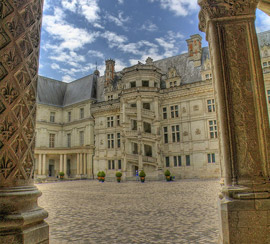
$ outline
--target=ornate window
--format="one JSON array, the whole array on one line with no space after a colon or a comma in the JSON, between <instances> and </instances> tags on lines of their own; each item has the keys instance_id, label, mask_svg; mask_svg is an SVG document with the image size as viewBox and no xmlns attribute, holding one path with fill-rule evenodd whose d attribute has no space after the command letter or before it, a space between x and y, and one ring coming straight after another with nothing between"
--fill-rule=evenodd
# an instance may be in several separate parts
<instances>
[{"instance_id":1,"label":"ornate window","mask_svg":"<svg viewBox=\"0 0 270 244\"><path fill-rule=\"evenodd\" d=\"M180 166L179 167L182 165L181 159L181 156L175 156L173 157L174 159L174 167Z\"/></svg>"},{"instance_id":2,"label":"ornate window","mask_svg":"<svg viewBox=\"0 0 270 244\"><path fill-rule=\"evenodd\" d=\"M268 103L270 104L270 90L267 90Z\"/></svg>"},{"instance_id":3,"label":"ornate window","mask_svg":"<svg viewBox=\"0 0 270 244\"><path fill-rule=\"evenodd\" d=\"M146 122L143 122L144 132L149 133L151 133L151 124Z\"/></svg>"},{"instance_id":4,"label":"ornate window","mask_svg":"<svg viewBox=\"0 0 270 244\"><path fill-rule=\"evenodd\" d=\"M117 147L120 148L121 146L121 137L120 133L117 133Z\"/></svg>"},{"instance_id":5,"label":"ornate window","mask_svg":"<svg viewBox=\"0 0 270 244\"><path fill-rule=\"evenodd\" d=\"M147 80L143 80L142 82L142 86L145 87L149 87L149 81Z\"/></svg>"},{"instance_id":6,"label":"ornate window","mask_svg":"<svg viewBox=\"0 0 270 244\"><path fill-rule=\"evenodd\" d=\"M179 105L175 105L170 107L171 109L171 118L175 118L179 117L178 106Z\"/></svg>"},{"instance_id":7,"label":"ornate window","mask_svg":"<svg viewBox=\"0 0 270 244\"><path fill-rule=\"evenodd\" d=\"M132 81L134 82L130 82L130 86L131 88L136 87L136 81Z\"/></svg>"},{"instance_id":8,"label":"ornate window","mask_svg":"<svg viewBox=\"0 0 270 244\"><path fill-rule=\"evenodd\" d=\"M131 120L132 126L131 130L132 129L133 130L137 130L137 120Z\"/></svg>"},{"instance_id":9,"label":"ornate window","mask_svg":"<svg viewBox=\"0 0 270 244\"><path fill-rule=\"evenodd\" d=\"M49 134L49 146L50 148L54 148L55 146L55 134Z\"/></svg>"},{"instance_id":10,"label":"ornate window","mask_svg":"<svg viewBox=\"0 0 270 244\"><path fill-rule=\"evenodd\" d=\"M117 115L117 126L120 126L120 115Z\"/></svg>"},{"instance_id":11,"label":"ornate window","mask_svg":"<svg viewBox=\"0 0 270 244\"><path fill-rule=\"evenodd\" d=\"M114 134L107 134L107 138L108 148L114 148Z\"/></svg>"},{"instance_id":12,"label":"ornate window","mask_svg":"<svg viewBox=\"0 0 270 244\"><path fill-rule=\"evenodd\" d=\"M107 127L113 127L114 125L114 118L112 115L111 117L107 117Z\"/></svg>"},{"instance_id":13,"label":"ornate window","mask_svg":"<svg viewBox=\"0 0 270 244\"><path fill-rule=\"evenodd\" d=\"M163 127L164 137L164 143L168 143L168 127Z\"/></svg>"},{"instance_id":14,"label":"ornate window","mask_svg":"<svg viewBox=\"0 0 270 244\"><path fill-rule=\"evenodd\" d=\"M115 161L113 160L108 160L108 169L110 170L114 170L115 168Z\"/></svg>"},{"instance_id":15,"label":"ornate window","mask_svg":"<svg viewBox=\"0 0 270 244\"><path fill-rule=\"evenodd\" d=\"M109 95L108 97L108 101L114 100L113 99L113 95Z\"/></svg>"},{"instance_id":16,"label":"ornate window","mask_svg":"<svg viewBox=\"0 0 270 244\"><path fill-rule=\"evenodd\" d=\"M121 160L118 160L118 168L119 170L123 168L122 167Z\"/></svg>"},{"instance_id":17,"label":"ornate window","mask_svg":"<svg viewBox=\"0 0 270 244\"><path fill-rule=\"evenodd\" d=\"M163 109L163 119L167 119L167 107L163 107L162 111Z\"/></svg>"},{"instance_id":18,"label":"ornate window","mask_svg":"<svg viewBox=\"0 0 270 244\"><path fill-rule=\"evenodd\" d=\"M172 142L180 142L180 129L179 125L176 125L171 127L172 131Z\"/></svg>"},{"instance_id":19,"label":"ornate window","mask_svg":"<svg viewBox=\"0 0 270 244\"><path fill-rule=\"evenodd\" d=\"M149 110L150 110L150 103L143 103L143 108Z\"/></svg>"},{"instance_id":20,"label":"ornate window","mask_svg":"<svg viewBox=\"0 0 270 244\"><path fill-rule=\"evenodd\" d=\"M208 163L215 163L216 162L215 159L215 154L213 153L211 154L207 154L208 156Z\"/></svg>"},{"instance_id":21,"label":"ornate window","mask_svg":"<svg viewBox=\"0 0 270 244\"><path fill-rule=\"evenodd\" d=\"M209 120L209 134L211 139L213 138L217 138L217 125L216 120Z\"/></svg>"},{"instance_id":22,"label":"ornate window","mask_svg":"<svg viewBox=\"0 0 270 244\"><path fill-rule=\"evenodd\" d=\"M208 112L215 112L215 100L213 99L209 99L208 101L207 99L207 104Z\"/></svg>"}]
</instances>

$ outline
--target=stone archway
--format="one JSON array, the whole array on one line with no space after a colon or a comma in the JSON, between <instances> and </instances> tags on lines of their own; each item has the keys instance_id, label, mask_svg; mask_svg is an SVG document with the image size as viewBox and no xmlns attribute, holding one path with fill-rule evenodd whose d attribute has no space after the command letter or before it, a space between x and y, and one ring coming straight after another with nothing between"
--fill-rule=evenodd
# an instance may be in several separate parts
<instances>
[{"instance_id":1,"label":"stone archway","mask_svg":"<svg viewBox=\"0 0 270 244\"><path fill-rule=\"evenodd\" d=\"M218 103L218 115L221 134L220 142L223 161L223 170L222 174L225 179L225 184L220 195L221 233L220 243L269 243L270 238L269 227L270 199L269 132L263 83L257 39L254 26L255 12L259 0L198 0L202 9L200 15L200 29L206 32L210 47L216 94ZM0 198L0 243L48 243L48 227L44 220L47 216L47 212L37 206L37 199L41 193L33 186L33 156L35 113L36 106L35 101L42 8L42 0L8 0L0 2L0 81ZM269 13L269 0L262 0L258 6Z\"/></svg>"}]
</instances>

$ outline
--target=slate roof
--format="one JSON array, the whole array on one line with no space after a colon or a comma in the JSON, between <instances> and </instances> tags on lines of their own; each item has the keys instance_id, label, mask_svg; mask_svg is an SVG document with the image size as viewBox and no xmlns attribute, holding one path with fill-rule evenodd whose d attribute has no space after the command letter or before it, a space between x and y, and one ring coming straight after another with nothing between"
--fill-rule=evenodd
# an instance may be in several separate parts
<instances>
[{"instance_id":1,"label":"slate roof","mask_svg":"<svg viewBox=\"0 0 270 244\"><path fill-rule=\"evenodd\" d=\"M67 83L51 79L46 77L40 76L38 78L37 103L63 107L87 100L92 99L96 99L96 87L97 79L96 75L91 74L80 79L74 81L70 83Z\"/></svg>"}]
</instances>

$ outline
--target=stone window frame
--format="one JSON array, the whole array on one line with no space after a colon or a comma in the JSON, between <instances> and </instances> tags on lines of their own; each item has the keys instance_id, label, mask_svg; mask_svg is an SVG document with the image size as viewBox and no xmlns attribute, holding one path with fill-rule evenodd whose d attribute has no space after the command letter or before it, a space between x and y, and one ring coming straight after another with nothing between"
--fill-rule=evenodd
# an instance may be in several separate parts
<instances>
[{"instance_id":1,"label":"stone window frame","mask_svg":"<svg viewBox=\"0 0 270 244\"><path fill-rule=\"evenodd\" d=\"M55 123L55 120L56 112L50 112L50 121L51 123Z\"/></svg>"},{"instance_id":2,"label":"stone window frame","mask_svg":"<svg viewBox=\"0 0 270 244\"><path fill-rule=\"evenodd\" d=\"M171 105L170 107L171 117L172 119L180 117L179 116L179 106L177 105Z\"/></svg>"},{"instance_id":3,"label":"stone window frame","mask_svg":"<svg viewBox=\"0 0 270 244\"><path fill-rule=\"evenodd\" d=\"M150 87L150 83L149 80L142 80L142 87Z\"/></svg>"},{"instance_id":4,"label":"stone window frame","mask_svg":"<svg viewBox=\"0 0 270 244\"><path fill-rule=\"evenodd\" d=\"M67 133L67 147L70 148L71 146L71 133Z\"/></svg>"},{"instance_id":5,"label":"stone window frame","mask_svg":"<svg viewBox=\"0 0 270 244\"><path fill-rule=\"evenodd\" d=\"M216 163L216 157L215 153L208 153L207 155L208 163Z\"/></svg>"},{"instance_id":6,"label":"stone window frame","mask_svg":"<svg viewBox=\"0 0 270 244\"><path fill-rule=\"evenodd\" d=\"M114 134L113 133L109 133L108 135L107 133L107 148L109 149L113 149L114 147Z\"/></svg>"},{"instance_id":7,"label":"stone window frame","mask_svg":"<svg viewBox=\"0 0 270 244\"><path fill-rule=\"evenodd\" d=\"M50 133L49 136L49 148L55 148L55 133Z\"/></svg>"},{"instance_id":8,"label":"stone window frame","mask_svg":"<svg viewBox=\"0 0 270 244\"><path fill-rule=\"evenodd\" d=\"M71 111L68 111L67 114L67 121L70 122L71 122L72 116L72 115Z\"/></svg>"},{"instance_id":9,"label":"stone window frame","mask_svg":"<svg viewBox=\"0 0 270 244\"><path fill-rule=\"evenodd\" d=\"M79 131L79 144L80 146L84 146L84 131Z\"/></svg>"},{"instance_id":10,"label":"stone window frame","mask_svg":"<svg viewBox=\"0 0 270 244\"><path fill-rule=\"evenodd\" d=\"M151 104L148 102L144 102L143 105L143 109L150 110L151 110Z\"/></svg>"},{"instance_id":11,"label":"stone window frame","mask_svg":"<svg viewBox=\"0 0 270 244\"><path fill-rule=\"evenodd\" d=\"M110 116L108 117L107 118L107 128L114 127L114 116Z\"/></svg>"},{"instance_id":12,"label":"stone window frame","mask_svg":"<svg viewBox=\"0 0 270 244\"><path fill-rule=\"evenodd\" d=\"M108 170L115 170L115 160L108 160Z\"/></svg>"},{"instance_id":13,"label":"stone window frame","mask_svg":"<svg viewBox=\"0 0 270 244\"><path fill-rule=\"evenodd\" d=\"M173 159L174 163L174 167L181 167L182 165L182 160L181 155L177 155L173 156L174 160Z\"/></svg>"},{"instance_id":14,"label":"stone window frame","mask_svg":"<svg viewBox=\"0 0 270 244\"><path fill-rule=\"evenodd\" d=\"M84 108L80 108L80 119L84 119Z\"/></svg>"},{"instance_id":15,"label":"stone window frame","mask_svg":"<svg viewBox=\"0 0 270 244\"><path fill-rule=\"evenodd\" d=\"M122 168L122 163L121 159L118 159L118 170L121 170Z\"/></svg>"},{"instance_id":16,"label":"stone window frame","mask_svg":"<svg viewBox=\"0 0 270 244\"><path fill-rule=\"evenodd\" d=\"M116 118L117 126L120 126L120 115L117 115Z\"/></svg>"},{"instance_id":17,"label":"stone window frame","mask_svg":"<svg viewBox=\"0 0 270 244\"><path fill-rule=\"evenodd\" d=\"M191 164L190 155L185 155L186 162L186 166L191 166Z\"/></svg>"},{"instance_id":18,"label":"stone window frame","mask_svg":"<svg viewBox=\"0 0 270 244\"><path fill-rule=\"evenodd\" d=\"M217 132L217 121L215 120L208 120L209 136L210 139L216 139L218 137Z\"/></svg>"},{"instance_id":19,"label":"stone window frame","mask_svg":"<svg viewBox=\"0 0 270 244\"><path fill-rule=\"evenodd\" d=\"M180 126L178 125L173 125L172 127L171 125L172 138L172 142L180 142Z\"/></svg>"},{"instance_id":20,"label":"stone window frame","mask_svg":"<svg viewBox=\"0 0 270 244\"><path fill-rule=\"evenodd\" d=\"M170 167L170 158L171 157L167 156L165 158L165 167L168 168Z\"/></svg>"},{"instance_id":21,"label":"stone window frame","mask_svg":"<svg viewBox=\"0 0 270 244\"><path fill-rule=\"evenodd\" d=\"M163 119L168 119L167 108L168 107L163 107L162 109Z\"/></svg>"},{"instance_id":22,"label":"stone window frame","mask_svg":"<svg viewBox=\"0 0 270 244\"><path fill-rule=\"evenodd\" d=\"M120 148L121 148L121 134L119 131L117 134L117 147Z\"/></svg>"},{"instance_id":23,"label":"stone window frame","mask_svg":"<svg viewBox=\"0 0 270 244\"><path fill-rule=\"evenodd\" d=\"M163 135L164 143L165 144L169 143L169 139L168 126L164 126L163 129L163 133L164 137Z\"/></svg>"},{"instance_id":24,"label":"stone window frame","mask_svg":"<svg viewBox=\"0 0 270 244\"><path fill-rule=\"evenodd\" d=\"M270 90L267 90L267 98L269 105L270 103Z\"/></svg>"},{"instance_id":25,"label":"stone window frame","mask_svg":"<svg viewBox=\"0 0 270 244\"><path fill-rule=\"evenodd\" d=\"M214 112L215 112L215 99L207 99L207 110L209 113Z\"/></svg>"},{"instance_id":26,"label":"stone window frame","mask_svg":"<svg viewBox=\"0 0 270 244\"><path fill-rule=\"evenodd\" d=\"M131 122L131 130L136 131L138 129L137 120L132 119Z\"/></svg>"},{"instance_id":27,"label":"stone window frame","mask_svg":"<svg viewBox=\"0 0 270 244\"><path fill-rule=\"evenodd\" d=\"M132 81L131 83L130 81L130 88L132 88L136 87L136 81Z\"/></svg>"}]
</instances>

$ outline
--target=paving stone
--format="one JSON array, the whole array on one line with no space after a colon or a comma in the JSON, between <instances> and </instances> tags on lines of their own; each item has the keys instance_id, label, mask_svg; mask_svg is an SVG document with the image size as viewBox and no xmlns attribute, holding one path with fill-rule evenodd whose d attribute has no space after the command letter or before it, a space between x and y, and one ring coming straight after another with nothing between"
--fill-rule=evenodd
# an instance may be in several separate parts
<instances>
[{"instance_id":1,"label":"paving stone","mask_svg":"<svg viewBox=\"0 0 270 244\"><path fill-rule=\"evenodd\" d=\"M100 243L109 244L118 243L122 244L139 243L168 243L193 244L202 243L206 244L217 243L218 237L218 227L217 196L219 189L219 181L215 180L182 180L169 183L165 182L146 182L144 185L139 182L124 182L120 184L116 182L106 182L102 184L96 181L77 181L37 184L38 188L42 191L43 195L39 198L39 205L45 208L49 213L49 217L47 220L50 226L50 243L54 244L69 243Z\"/></svg>"}]
</instances>

